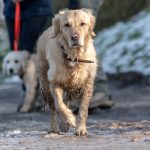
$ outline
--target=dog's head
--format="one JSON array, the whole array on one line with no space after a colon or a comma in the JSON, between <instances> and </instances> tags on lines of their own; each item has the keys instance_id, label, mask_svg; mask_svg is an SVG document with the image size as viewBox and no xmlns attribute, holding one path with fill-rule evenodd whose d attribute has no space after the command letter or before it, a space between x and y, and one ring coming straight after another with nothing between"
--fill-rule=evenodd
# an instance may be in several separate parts
<instances>
[{"instance_id":1,"label":"dog's head","mask_svg":"<svg viewBox=\"0 0 150 150\"><path fill-rule=\"evenodd\" d=\"M29 53L27 51L23 51L17 52L13 51L9 53L5 56L5 57L3 61L3 73L6 75L20 75L22 74L24 69L25 69L25 65L29 57Z\"/></svg>"},{"instance_id":2,"label":"dog's head","mask_svg":"<svg viewBox=\"0 0 150 150\"><path fill-rule=\"evenodd\" d=\"M78 48L83 47L86 43L86 39L90 37L88 36L93 36L95 35L93 31L95 23L95 18L92 14L91 10L87 9L83 9L79 10L67 10L59 12L59 14L55 16L55 17L53 20L53 24L55 35L60 34L58 33L62 34L63 38L67 41L69 47L72 48Z\"/></svg>"}]
</instances>

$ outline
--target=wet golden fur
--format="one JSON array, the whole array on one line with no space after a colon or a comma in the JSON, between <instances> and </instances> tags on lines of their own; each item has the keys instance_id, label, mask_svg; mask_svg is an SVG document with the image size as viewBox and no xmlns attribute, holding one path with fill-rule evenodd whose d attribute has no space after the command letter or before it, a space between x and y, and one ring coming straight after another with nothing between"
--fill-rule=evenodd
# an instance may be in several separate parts
<instances>
[{"instance_id":1,"label":"wet golden fur","mask_svg":"<svg viewBox=\"0 0 150 150\"><path fill-rule=\"evenodd\" d=\"M52 27L46 30L40 38L38 42L37 48L38 62L38 69L40 82L40 86L46 98L47 103L49 103L50 109L52 114L51 119L51 132L58 132L57 119L57 112L60 116L61 122L60 120L59 128L63 131L67 131L68 127L76 127L76 135L87 135L86 122L88 112L88 108L90 100L92 96L94 80L96 75L97 62L95 49L93 45L93 41L92 37L94 36L93 27L94 29L95 19L90 10L84 9L82 10L68 10L62 11L54 17ZM77 121L69 107L69 101L76 98L79 99L80 106L79 109L79 115ZM93 60L95 63L85 63L73 62L75 58L89 60ZM72 61L66 60L63 55L61 46L63 46L66 54ZM71 39L72 36L77 34L79 38L75 41Z\"/></svg>"}]
</instances>

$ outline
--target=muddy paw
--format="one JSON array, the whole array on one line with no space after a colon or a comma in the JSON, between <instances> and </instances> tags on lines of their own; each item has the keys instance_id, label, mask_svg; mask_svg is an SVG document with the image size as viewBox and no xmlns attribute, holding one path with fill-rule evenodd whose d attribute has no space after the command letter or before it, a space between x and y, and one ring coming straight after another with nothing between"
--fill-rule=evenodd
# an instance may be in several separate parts
<instances>
[{"instance_id":1,"label":"muddy paw","mask_svg":"<svg viewBox=\"0 0 150 150\"><path fill-rule=\"evenodd\" d=\"M69 117L66 119L66 125L74 128L76 127L76 119L74 115L71 114L67 116Z\"/></svg>"},{"instance_id":2,"label":"muddy paw","mask_svg":"<svg viewBox=\"0 0 150 150\"><path fill-rule=\"evenodd\" d=\"M88 131L87 131L86 127L78 127L76 130L75 135L78 136L84 136L88 135Z\"/></svg>"},{"instance_id":3,"label":"muddy paw","mask_svg":"<svg viewBox=\"0 0 150 150\"><path fill-rule=\"evenodd\" d=\"M24 112L31 112L33 110L32 107L29 107L25 105L18 110L20 112L26 113Z\"/></svg>"}]
</instances>

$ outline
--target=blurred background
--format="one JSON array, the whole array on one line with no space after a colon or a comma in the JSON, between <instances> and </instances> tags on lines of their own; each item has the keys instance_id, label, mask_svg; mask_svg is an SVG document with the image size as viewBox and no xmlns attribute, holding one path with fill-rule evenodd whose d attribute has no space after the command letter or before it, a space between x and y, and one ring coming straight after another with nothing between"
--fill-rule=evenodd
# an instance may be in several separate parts
<instances>
[{"instance_id":1,"label":"blurred background","mask_svg":"<svg viewBox=\"0 0 150 150\"><path fill-rule=\"evenodd\" d=\"M0 149L4 148L4 149L8 148L8 142L14 149L22 144L24 149L29 149L32 145L36 149L49 149L49 145L51 145L53 149L65 149L65 146L70 146L71 150L73 143L75 148L83 149L87 146L92 149L99 149L99 145L101 146L108 147L108 149L115 150L126 149L127 144L130 145L135 146L144 142L144 147L136 148L134 149L149 149L149 145L145 146L150 140L150 115L150 0L51 0L52 4L52 17L61 9L66 8L88 8L92 9L96 18L96 24L95 28L96 36L94 40L94 44L97 52L97 56L101 63L99 64L95 87L94 95L92 101L94 112L92 108L87 122L89 131L93 140L86 138L82 141L79 137L79 140L68 137L63 142L63 139L50 140L46 141L43 137L47 132L49 128L49 117L48 113L40 112L24 113L19 113L16 111L18 106L22 101L23 99L21 95L23 90L21 86L17 84L7 83L3 82L4 78L1 71L2 69L2 60L7 53L11 51L9 43L7 30L3 14L3 1L0 1L0 139L4 144L0 144ZM76 140L73 142L67 143L66 140ZM118 149L114 146L121 145ZM98 109L101 108L112 108L110 109ZM6 137L2 141L1 137ZM50 23L52 18L50 16ZM93 104L95 101L97 105Z\"/></svg>"},{"instance_id":2,"label":"blurred background","mask_svg":"<svg viewBox=\"0 0 150 150\"><path fill-rule=\"evenodd\" d=\"M84 7L93 9L94 13L97 17L95 30L97 35L95 39L95 44L97 52L101 55L102 63L103 70L107 73L109 78L118 78L118 74L124 78L124 76L120 73L126 73L126 77L129 76L130 71L130 76L128 80L135 75L137 79L138 78L143 79L143 75L147 78L145 78L148 83L148 77L150 73L150 52L149 48L150 34L150 28L149 24L150 18L150 10L149 8L150 4L150 0L128 0L124 1L118 0L93 0L95 1L89 0L74 0L72 3L80 8ZM4 2L0 1L0 65L4 55L10 50L9 45L7 33L2 10L3 10L3 3ZM52 0L52 11L54 14L58 12L58 10L69 7L69 0L60 1L58 0Z\"/></svg>"}]
</instances>

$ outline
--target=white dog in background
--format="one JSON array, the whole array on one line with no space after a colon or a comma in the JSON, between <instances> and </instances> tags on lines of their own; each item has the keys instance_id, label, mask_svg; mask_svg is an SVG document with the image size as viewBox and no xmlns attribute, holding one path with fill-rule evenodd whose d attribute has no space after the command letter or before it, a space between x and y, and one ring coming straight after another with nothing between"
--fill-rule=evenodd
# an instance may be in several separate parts
<instances>
[{"instance_id":1,"label":"white dog in background","mask_svg":"<svg viewBox=\"0 0 150 150\"><path fill-rule=\"evenodd\" d=\"M4 75L9 75L7 76L15 75L19 75L19 76L23 81L26 91L24 101L23 103L18 110L18 111L23 112L28 112L32 110L35 104L35 100L37 95L38 81L36 71L36 55L32 54L33 55L28 54L30 53L26 51L21 51L17 52L13 51L9 53L8 53L4 59L3 62L3 71Z\"/></svg>"}]
</instances>

